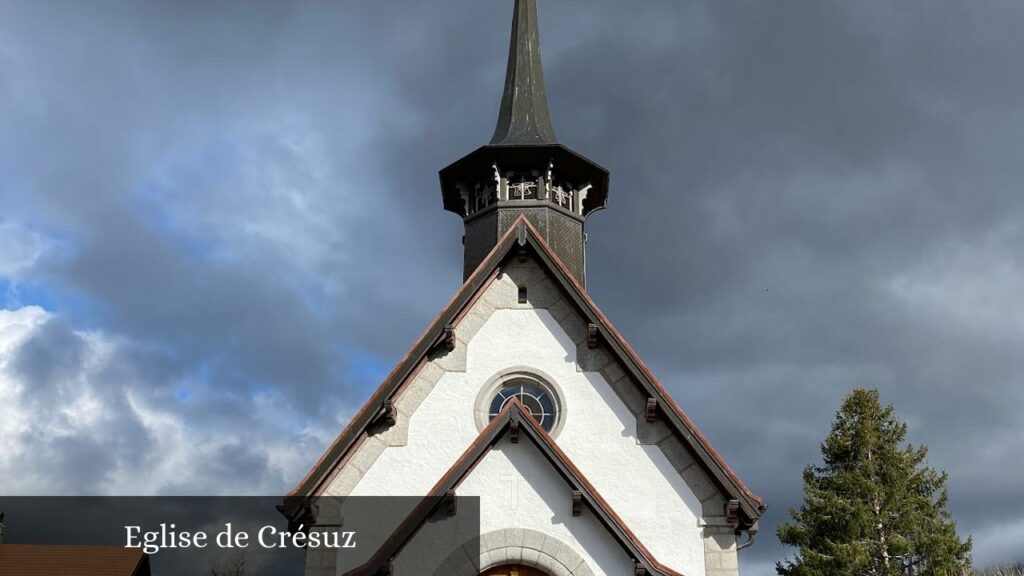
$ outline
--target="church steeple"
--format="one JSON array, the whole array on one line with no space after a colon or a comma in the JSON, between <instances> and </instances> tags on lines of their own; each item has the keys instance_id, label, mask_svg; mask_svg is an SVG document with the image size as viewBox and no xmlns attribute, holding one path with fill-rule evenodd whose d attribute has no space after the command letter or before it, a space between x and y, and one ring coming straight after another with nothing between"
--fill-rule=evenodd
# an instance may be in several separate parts
<instances>
[{"instance_id":1,"label":"church steeple","mask_svg":"<svg viewBox=\"0 0 1024 576\"><path fill-rule=\"evenodd\" d=\"M557 142L549 115L541 62L536 0L516 0L505 85L496 129L490 142L442 170L440 176L444 208L461 216L465 226L464 278L468 278L520 214L526 216L574 277L585 287L585 243L584 222L589 215L607 205L609 174L607 170Z\"/></svg>"},{"instance_id":2,"label":"church steeple","mask_svg":"<svg viewBox=\"0 0 1024 576\"><path fill-rule=\"evenodd\" d=\"M497 126L490 143L494 145L555 144L557 140L551 124L543 76L537 18L536 0L516 0L505 85Z\"/></svg>"}]
</instances>

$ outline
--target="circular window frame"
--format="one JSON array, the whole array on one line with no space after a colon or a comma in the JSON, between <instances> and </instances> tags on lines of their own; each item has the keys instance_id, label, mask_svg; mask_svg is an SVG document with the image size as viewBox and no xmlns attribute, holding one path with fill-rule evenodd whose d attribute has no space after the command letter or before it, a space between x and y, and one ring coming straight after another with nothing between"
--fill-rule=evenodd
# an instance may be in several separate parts
<instances>
[{"instance_id":1,"label":"circular window frame","mask_svg":"<svg viewBox=\"0 0 1024 576\"><path fill-rule=\"evenodd\" d=\"M478 431L482 431L490 422L490 406L494 397L502 387L514 380L527 380L547 393L554 403L556 416L554 425L548 434L556 438L564 426L566 412L565 397L560 388L550 376L539 370L525 366L506 369L492 376L481 388L474 403L475 419Z\"/></svg>"}]
</instances>

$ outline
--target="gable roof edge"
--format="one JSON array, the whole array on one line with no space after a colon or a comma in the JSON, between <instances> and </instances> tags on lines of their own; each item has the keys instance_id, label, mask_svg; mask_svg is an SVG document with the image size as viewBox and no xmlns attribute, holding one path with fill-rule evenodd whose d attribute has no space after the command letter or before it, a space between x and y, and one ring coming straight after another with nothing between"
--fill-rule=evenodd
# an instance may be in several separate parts
<instances>
[{"instance_id":1,"label":"gable roof edge","mask_svg":"<svg viewBox=\"0 0 1024 576\"><path fill-rule=\"evenodd\" d=\"M348 572L343 576L377 576L383 566L397 555L443 503L441 497L456 489L490 450L501 441L514 422L519 424L520 435L529 438L546 459L573 489L579 490L584 501L600 522L611 534L629 556L653 576L684 576L657 561L649 551L557 445L547 432L543 430L517 399L513 398L499 414L485 428L392 534L366 563Z\"/></svg>"},{"instance_id":2,"label":"gable roof edge","mask_svg":"<svg viewBox=\"0 0 1024 576\"><path fill-rule=\"evenodd\" d=\"M454 321L486 284L493 280L495 266L504 257L515 231L514 226L502 238L436 317L412 347L399 361L370 398L354 416L304 477L287 496L307 496L316 494L321 490L332 469L338 465L351 450L384 402L406 381L415 374L447 325Z\"/></svg>"},{"instance_id":3,"label":"gable roof edge","mask_svg":"<svg viewBox=\"0 0 1024 576\"><path fill-rule=\"evenodd\" d=\"M510 254L513 244L531 247L545 266L570 296L578 310L598 327L605 341L633 378L640 383L648 394L658 399L672 427L695 453L698 460L723 491L738 501L747 525L753 525L766 507L764 501L745 485L660 383L568 269L547 244L533 225L524 215L520 215L431 324L297 486L289 494L282 512L289 517L298 512L295 496L311 496L320 495L332 477L363 438L376 413L419 369L446 326L454 322L496 276L497 268Z\"/></svg>"},{"instance_id":4,"label":"gable roof edge","mask_svg":"<svg viewBox=\"0 0 1024 576\"><path fill-rule=\"evenodd\" d=\"M766 507L762 498L748 488L714 448L692 420L684 412L625 339L592 299L589 294L550 248L527 219L526 224L534 232L527 237L538 247L537 253L553 271L557 271L559 279L572 297L580 310L595 322L604 337L604 341L610 345L618 358L623 361L630 373L666 408L665 412L676 430L680 432L705 466L712 472L720 486L740 502L741 507L751 522L756 521Z\"/></svg>"}]
</instances>

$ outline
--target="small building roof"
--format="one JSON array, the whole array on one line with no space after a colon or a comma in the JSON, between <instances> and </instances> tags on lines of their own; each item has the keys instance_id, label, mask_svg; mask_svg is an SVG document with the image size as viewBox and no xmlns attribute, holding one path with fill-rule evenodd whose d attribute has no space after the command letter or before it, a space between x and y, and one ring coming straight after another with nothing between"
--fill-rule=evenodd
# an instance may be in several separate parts
<instances>
[{"instance_id":1,"label":"small building roof","mask_svg":"<svg viewBox=\"0 0 1024 576\"><path fill-rule=\"evenodd\" d=\"M130 549L114 546L54 545L5 544L0 544L0 574L16 576L151 576L148 556L140 549Z\"/></svg>"}]
</instances>

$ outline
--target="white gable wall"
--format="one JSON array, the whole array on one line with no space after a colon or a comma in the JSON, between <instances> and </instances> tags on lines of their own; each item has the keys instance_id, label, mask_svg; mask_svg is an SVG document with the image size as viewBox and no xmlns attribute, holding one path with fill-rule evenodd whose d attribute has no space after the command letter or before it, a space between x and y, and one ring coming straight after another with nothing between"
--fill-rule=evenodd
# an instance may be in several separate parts
<instances>
[{"instance_id":1,"label":"white gable wall","mask_svg":"<svg viewBox=\"0 0 1024 576\"><path fill-rule=\"evenodd\" d=\"M586 508L578 518L571 515L571 488L532 442L526 439L514 444L505 439L485 456L457 489L458 496L476 496L480 498L482 535L506 531L546 534L547 538L565 545L572 552L553 555L553 560L563 564L570 573L615 576L632 573L632 560L590 510ZM418 559L432 556L417 549L429 550L432 543L429 523L410 542L396 560L398 574L425 574L424 566L418 564ZM515 564L518 556L527 555L527 562L536 557L538 550L545 548L543 543L524 538L522 542L502 542L499 546L513 549L484 554L482 570L508 562L510 556ZM587 566L584 570L572 564L580 560ZM492 548L485 535L481 547Z\"/></svg>"},{"instance_id":2,"label":"white gable wall","mask_svg":"<svg viewBox=\"0 0 1024 576\"><path fill-rule=\"evenodd\" d=\"M638 443L636 419L599 371L582 372L577 362L579 334L569 335L564 327L577 331L582 324L532 261L497 278L455 329L460 342L454 352L432 361L398 398L399 422L391 431L370 438L327 490L327 494L378 495L424 495L478 436L479 426L474 414L481 388L498 375L513 369L531 370L549 380L561 392L563 424L555 437L558 445L659 561L689 576L705 575L705 543L701 526L701 501L658 446ZM517 304L517 283L529 285L531 304ZM509 490L507 481L493 483L494 490ZM548 514L545 530L556 530Z\"/></svg>"}]
</instances>

